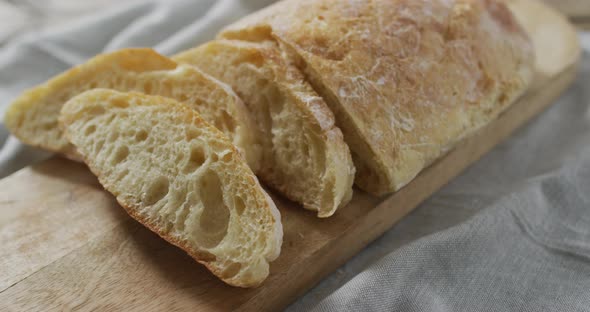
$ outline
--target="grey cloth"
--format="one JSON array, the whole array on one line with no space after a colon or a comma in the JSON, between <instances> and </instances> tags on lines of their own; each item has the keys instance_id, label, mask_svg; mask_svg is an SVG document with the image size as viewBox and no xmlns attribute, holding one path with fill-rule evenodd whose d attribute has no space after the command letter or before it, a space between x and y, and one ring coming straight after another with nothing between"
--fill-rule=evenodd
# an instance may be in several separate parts
<instances>
[{"instance_id":1,"label":"grey cloth","mask_svg":"<svg viewBox=\"0 0 590 312\"><path fill-rule=\"evenodd\" d=\"M585 54L577 81L554 105L438 192L398 224L289 307L291 311L590 311L590 88L590 56ZM271 0L248 1L244 0L200 1L186 0L128 2L78 21L18 38L0 49L0 110L24 88L40 82L55 74L100 52L128 46L152 46L161 52L169 54L212 38L217 29L240 16L268 4ZM0 128L0 143L5 142L0 154L0 177L47 155L31 148L24 147ZM588 34L579 35L586 47L590 46Z\"/></svg>"}]
</instances>

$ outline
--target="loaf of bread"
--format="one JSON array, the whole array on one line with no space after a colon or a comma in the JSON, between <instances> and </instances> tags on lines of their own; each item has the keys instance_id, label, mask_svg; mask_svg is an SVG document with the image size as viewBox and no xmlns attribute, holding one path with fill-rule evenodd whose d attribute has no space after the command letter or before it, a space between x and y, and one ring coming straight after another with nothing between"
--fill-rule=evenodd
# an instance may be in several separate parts
<instances>
[{"instance_id":1,"label":"loaf of bread","mask_svg":"<svg viewBox=\"0 0 590 312\"><path fill-rule=\"evenodd\" d=\"M265 183L306 208L318 212L318 217L329 217L340 207L348 203L351 198L355 171L349 149L343 139L342 133L335 125L334 117L324 101L311 87L300 72L283 58L277 45L270 41L263 43L253 43L238 41L218 40L179 54L173 57L176 62L194 65L214 77L232 86L251 112L261 132L262 146L262 165L258 174Z\"/></svg>"},{"instance_id":2,"label":"loaf of bread","mask_svg":"<svg viewBox=\"0 0 590 312\"><path fill-rule=\"evenodd\" d=\"M534 58L530 40L501 0L369 0L355 1L333 0L284 0L243 19L222 32L218 38L255 42L275 41L281 48L282 54L288 57L304 74L313 87L326 101L332 110L350 148L357 171L356 183L363 189L375 194L382 194L398 190L415 177L420 171L449 150L459 141L495 118L526 89L532 79Z\"/></svg>"},{"instance_id":3,"label":"loaf of bread","mask_svg":"<svg viewBox=\"0 0 590 312\"><path fill-rule=\"evenodd\" d=\"M180 65L150 49L128 49L97 56L85 63L69 70L41 85L25 92L10 105L5 117L5 122L8 129L23 142L52 151L66 154L76 159L75 151L63 136L57 122L61 107L69 99L87 90L98 88L105 88L123 91L134 91L173 98L186 104L198 111L203 118L226 134L245 155L250 166L256 171L260 165L261 148L256 127L247 110L237 95L226 85L205 74L192 66Z\"/></svg>"},{"instance_id":4,"label":"loaf of bread","mask_svg":"<svg viewBox=\"0 0 590 312\"><path fill-rule=\"evenodd\" d=\"M68 101L61 111L60 122L68 139L76 148L105 189L112 193L131 216L171 243L181 248L228 284L243 287L257 286L266 278L269 272L269 263L279 255L282 241L282 227L278 210L240 154L225 135L207 123L193 110L181 103L168 98L132 93L125 93L104 89L95 89L81 94Z\"/></svg>"}]
</instances>

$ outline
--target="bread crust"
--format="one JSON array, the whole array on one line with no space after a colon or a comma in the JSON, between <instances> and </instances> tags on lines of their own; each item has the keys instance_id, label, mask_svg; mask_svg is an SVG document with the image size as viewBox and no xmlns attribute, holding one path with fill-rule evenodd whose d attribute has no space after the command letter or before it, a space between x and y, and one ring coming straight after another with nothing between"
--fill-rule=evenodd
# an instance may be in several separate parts
<instances>
[{"instance_id":1,"label":"bread crust","mask_svg":"<svg viewBox=\"0 0 590 312\"><path fill-rule=\"evenodd\" d=\"M71 142L75 143L74 135L68 127L79 118L78 113L72 108L93 102L93 98L106 98L114 96L140 99L144 105L156 105L164 107L171 111L180 112L184 120L189 122L199 127L208 128L208 135L213 135L210 139L222 143L225 149L230 149L231 160L226 161L237 164L234 169L235 173L242 179L241 183L248 185L254 191L249 194L254 197L259 206L248 209L259 209L268 214L264 221L271 222L269 227L273 229L269 243L269 249L263 256L267 267L269 262L273 261L279 256L282 243L283 232L280 214L274 203L262 188L256 177L246 164L241 154L228 140L226 136L201 118L198 113L186 106L167 98L156 96L149 96L138 93L123 93L102 89L97 89L83 93L74 98L64 106L60 119L64 132L65 137ZM141 203L130 200L118 193L115 187L108 182L108 177L95 162L93 157L78 146L80 156L105 189L115 195L117 201L131 217L168 242L182 249L196 261L206 266L208 270L228 284L233 286L246 288L259 286L264 280L268 274L261 278L260 275L253 275L246 278L235 276L225 277L224 272L226 268L220 267L215 263L215 256L205 251L196 250L185 240L180 239L155 222L151 221L138 211L145 208ZM135 198L140 194L134 194Z\"/></svg>"},{"instance_id":2,"label":"bread crust","mask_svg":"<svg viewBox=\"0 0 590 312\"><path fill-rule=\"evenodd\" d=\"M326 0L284 0L231 25L220 34L220 38L256 41L273 39L280 43L285 53L291 57L335 113L337 121L351 149L357 170L356 183L364 190L379 195L398 190L409 182L424 168L451 149L457 142L495 118L526 90L532 79L534 55L530 40L505 5L500 0L364 0L360 1Z\"/></svg>"}]
</instances>

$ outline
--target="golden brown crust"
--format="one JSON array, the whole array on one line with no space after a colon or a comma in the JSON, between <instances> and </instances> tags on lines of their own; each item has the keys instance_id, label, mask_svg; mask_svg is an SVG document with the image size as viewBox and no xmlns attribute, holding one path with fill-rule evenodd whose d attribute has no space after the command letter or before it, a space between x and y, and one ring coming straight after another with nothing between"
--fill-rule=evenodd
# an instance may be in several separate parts
<instances>
[{"instance_id":1,"label":"golden brown crust","mask_svg":"<svg viewBox=\"0 0 590 312\"><path fill-rule=\"evenodd\" d=\"M358 170L357 185L373 194L382 194L400 189L421 170L450 149L458 141L494 118L525 90L532 78L533 51L528 38L504 4L496 0L458 0L452 1L434 0L370 0L354 1L332 0L284 0L229 27L219 37L254 41L272 38L281 43L285 52L295 59L310 81L331 107L350 147Z\"/></svg>"}]
</instances>

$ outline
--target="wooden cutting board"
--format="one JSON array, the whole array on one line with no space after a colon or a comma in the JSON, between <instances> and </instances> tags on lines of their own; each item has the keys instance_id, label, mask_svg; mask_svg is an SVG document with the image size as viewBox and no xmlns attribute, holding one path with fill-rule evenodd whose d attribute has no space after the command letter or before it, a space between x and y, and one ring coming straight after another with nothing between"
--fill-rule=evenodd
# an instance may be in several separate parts
<instances>
[{"instance_id":1,"label":"wooden cutting board","mask_svg":"<svg viewBox=\"0 0 590 312\"><path fill-rule=\"evenodd\" d=\"M0 311L45 310L105 310L109 309L137 311L171 310L224 311L268 311L283 308L379 236L428 197L535 115L540 112L568 87L575 77L575 66L580 54L575 32L562 16L532 0L512 0L511 5L533 37L538 53L536 82L530 91L498 119L461 144L446 156L424 171L404 189L389 197L375 198L357 190L351 203L330 219L319 219L280 197L273 196L281 212L285 232L282 254L271 266L271 275L261 287L254 289L240 289L226 286L180 250L170 245L130 218L100 186L85 166L56 157L20 171L0 181Z\"/></svg>"}]
</instances>

